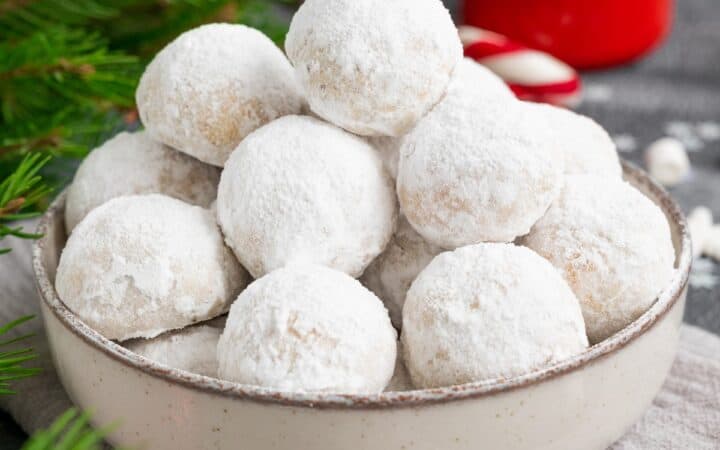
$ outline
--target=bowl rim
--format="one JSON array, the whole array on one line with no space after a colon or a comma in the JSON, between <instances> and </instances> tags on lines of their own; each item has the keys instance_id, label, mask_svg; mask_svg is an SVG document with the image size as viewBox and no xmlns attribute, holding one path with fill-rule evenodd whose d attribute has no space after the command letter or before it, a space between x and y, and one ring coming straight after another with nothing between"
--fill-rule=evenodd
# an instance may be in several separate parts
<instances>
[{"instance_id":1,"label":"bowl rim","mask_svg":"<svg viewBox=\"0 0 720 450\"><path fill-rule=\"evenodd\" d=\"M687 286L692 260L691 240L685 217L677 204L664 189L656 183L641 169L629 162L622 161L625 178L643 186L654 202L663 210L671 224L678 228L680 237L676 268L672 280L659 295L655 303L640 317L616 334L569 359L519 376L506 379L496 379L440 388L373 394L343 394L300 392L288 392L221 380L168 367L142 357L107 339L88 326L69 310L59 298L42 262L46 239L42 238L35 243L33 249L33 265L37 286L43 303L61 324L92 347L128 367L164 381L202 392L240 400L304 408L349 410L368 409L392 409L416 407L484 397L534 385L578 370L621 349L653 327L678 301ZM63 211L66 196L64 191L51 205L43 216L38 226L38 233L45 235L52 220Z\"/></svg>"}]
</instances>

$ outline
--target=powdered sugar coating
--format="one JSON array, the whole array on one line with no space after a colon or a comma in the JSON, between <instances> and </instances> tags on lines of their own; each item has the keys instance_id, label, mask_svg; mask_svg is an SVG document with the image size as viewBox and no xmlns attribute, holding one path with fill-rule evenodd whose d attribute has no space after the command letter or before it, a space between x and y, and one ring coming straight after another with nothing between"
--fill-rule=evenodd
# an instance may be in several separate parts
<instances>
[{"instance_id":1,"label":"powdered sugar coating","mask_svg":"<svg viewBox=\"0 0 720 450\"><path fill-rule=\"evenodd\" d=\"M146 358L169 367L211 377L217 377L218 364L217 359L217 345L222 329L204 325L185 328L179 331L166 333L151 339L140 339L131 341L125 344L126 348Z\"/></svg>"},{"instance_id":2,"label":"powdered sugar coating","mask_svg":"<svg viewBox=\"0 0 720 450\"><path fill-rule=\"evenodd\" d=\"M522 104L533 110L544 120L547 131L551 139L565 158L565 174L572 175L591 174L619 179L623 176L616 145L605 129L592 119L564 108L546 104L523 102Z\"/></svg>"},{"instance_id":3,"label":"powdered sugar coating","mask_svg":"<svg viewBox=\"0 0 720 450\"><path fill-rule=\"evenodd\" d=\"M477 96L485 101L493 100L508 101L516 98L510 89L501 79L484 67L469 58L464 58L457 65L452 75L449 90L463 89L465 91L473 90ZM399 153L402 142L402 137L381 136L368 138L368 141L378 150L387 170L393 178L397 179L399 160Z\"/></svg>"},{"instance_id":4,"label":"powdered sugar coating","mask_svg":"<svg viewBox=\"0 0 720 450\"><path fill-rule=\"evenodd\" d=\"M399 329L402 324L402 309L407 291L416 277L430 262L435 256L443 251L441 248L425 241L411 226L402 215L398 221L397 229L384 252L369 265L360 280L383 301L388 309L394 326Z\"/></svg>"},{"instance_id":5,"label":"powdered sugar coating","mask_svg":"<svg viewBox=\"0 0 720 450\"><path fill-rule=\"evenodd\" d=\"M430 243L449 249L480 242L509 242L526 233L547 209L561 188L564 160L542 129L542 123L516 100L484 100L475 90L451 86L446 98L429 113L402 141L397 188L401 209L414 228Z\"/></svg>"},{"instance_id":6,"label":"powdered sugar coating","mask_svg":"<svg viewBox=\"0 0 720 450\"><path fill-rule=\"evenodd\" d=\"M507 84L501 78L484 66L478 63L474 60L466 57L459 62L451 78L451 82L450 89L465 92L473 91L475 95L487 101L494 99L497 100L511 100L516 99L515 95Z\"/></svg>"},{"instance_id":7,"label":"powdered sugar coating","mask_svg":"<svg viewBox=\"0 0 720 450\"><path fill-rule=\"evenodd\" d=\"M56 287L59 296L68 307L84 321L107 338L121 341L137 337L152 338L162 333L218 316L228 309L231 301L248 282L248 276L224 244L220 231L210 211L163 195L150 195L116 197L95 209L76 227L63 250L57 270Z\"/></svg>"},{"instance_id":8,"label":"powdered sugar coating","mask_svg":"<svg viewBox=\"0 0 720 450\"><path fill-rule=\"evenodd\" d=\"M210 24L185 32L158 53L148 66L140 81L136 95L139 112L143 123L153 138L210 164L222 167L232 151L249 133L280 116L300 113L304 103L299 85L295 79L292 68L280 49L268 38L257 30L240 25L222 24Z\"/></svg>"},{"instance_id":9,"label":"powdered sugar coating","mask_svg":"<svg viewBox=\"0 0 720 450\"><path fill-rule=\"evenodd\" d=\"M228 161L220 182L217 206L219 220L227 241L241 262L256 278L284 265L298 262L323 264L357 277L385 247L395 227L397 205L391 180L374 149L363 140L334 126L307 116L286 116L260 129L244 140Z\"/></svg>"},{"instance_id":10,"label":"powdered sugar coating","mask_svg":"<svg viewBox=\"0 0 720 450\"><path fill-rule=\"evenodd\" d=\"M91 210L111 199L124 195L160 193L203 207L208 207L216 197L220 174L217 169L150 139L145 131L133 133L120 133L89 154L80 165L68 190L65 213L66 230L70 232Z\"/></svg>"},{"instance_id":11,"label":"powdered sugar coating","mask_svg":"<svg viewBox=\"0 0 720 450\"><path fill-rule=\"evenodd\" d=\"M670 280L674 270L675 253L667 220L659 207L626 182L592 175L567 176L564 189L547 213L524 239L524 244L546 258L558 269L575 293L581 303L590 341L596 343L612 335L636 319L649 308Z\"/></svg>"},{"instance_id":12,"label":"powdered sugar coating","mask_svg":"<svg viewBox=\"0 0 720 450\"><path fill-rule=\"evenodd\" d=\"M310 264L285 266L255 281L240 295L231 308L227 324L218 344L219 374L221 378L241 383L263 386L285 391L301 391L345 393L380 393L391 378L395 364L397 335L381 302L358 282L345 274L325 267Z\"/></svg>"},{"instance_id":13,"label":"powdered sugar coating","mask_svg":"<svg viewBox=\"0 0 720 450\"><path fill-rule=\"evenodd\" d=\"M478 244L439 254L419 275L408 292L403 314L402 338L405 354L405 361L415 387L432 388L520 375L565 359L583 351L588 344L579 303L567 284L547 261L528 249L510 244Z\"/></svg>"},{"instance_id":14,"label":"powdered sugar coating","mask_svg":"<svg viewBox=\"0 0 720 450\"><path fill-rule=\"evenodd\" d=\"M306 0L294 16L286 40L286 50L313 111L328 121L357 134L369 136L399 136L405 133L445 94L451 73L462 56L462 46L449 13L440 0L337 0L330 2L323 0Z\"/></svg>"}]
</instances>

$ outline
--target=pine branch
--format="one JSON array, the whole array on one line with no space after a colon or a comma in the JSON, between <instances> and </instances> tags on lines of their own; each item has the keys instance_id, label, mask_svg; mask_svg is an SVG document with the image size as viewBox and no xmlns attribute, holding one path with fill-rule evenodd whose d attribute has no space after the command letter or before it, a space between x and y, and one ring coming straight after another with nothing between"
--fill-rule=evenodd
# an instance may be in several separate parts
<instances>
[{"instance_id":1,"label":"pine branch","mask_svg":"<svg viewBox=\"0 0 720 450\"><path fill-rule=\"evenodd\" d=\"M53 27L60 23L70 26L84 25L91 20L111 19L121 12L120 6L128 1L96 0L75 0L71 1L63 0L4 0L0 5L0 40L9 40L21 38L38 31Z\"/></svg>"},{"instance_id":2,"label":"pine branch","mask_svg":"<svg viewBox=\"0 0 720 450\"><path fill-rule=\"evenodd\" d=\"M39 369L25 367L24 364L36 358L36 355L31 348L15 349L8 349L30 337L30 334L13 339L7 339L0 341L0 395L9 395L15 393L11 389L10 382L29 377L39 372ZM0 327L0 340L12 330L33 318L32 316L27 316L19 319Z\"/></svg>"},{"instance_id":3,"label":"pine branch","mask_svg":"<svg viewBox=\"0 0 720 450\"><path fill-rule=\"evenodd\" d=\"M41 115L50 115L59 109L66 110L71 106L107 109L115 106L130 107L134 102L134 92L140 71L137 58L120 52L112 52L107 49L107 41L98 34L76 29L68 29L62 26L54 26L14 42L0 42L0 104L3 122L8 126L18 122L34 121Z\"/></svg>"},{"instance_id":4,"label":"pine branch","mask_svg":"<svg viewBox=\"0 0 720 450\"><path fill-rule=\"evenodd\" d=\"M49 162L50 156L35 153L26 156L12 174L0 182L0 241L7 236L12 236L23 239L35 239L41 236L25 232L21 226L12 226L8 222L34 217L39 213L27 210L36 206L49 195L51 190L43 183L38 173ZM7 253L11 250L0 248L0 254Z\"/></svg>"},{"instance_id":5,"label":"pine branch","mask_svg":"<svg viewBox=\"0 0 720 450\"><path fill-rule=\"evenodd\" d=\"M113 428L106 428L98 430L93 430L89 424L90 414L86 412L80 413L76 408L71 408L60 416L48 429L36 432L23 446L21 450L97 450L101 449L104 438Z\"/></svg>"}]
</instances>

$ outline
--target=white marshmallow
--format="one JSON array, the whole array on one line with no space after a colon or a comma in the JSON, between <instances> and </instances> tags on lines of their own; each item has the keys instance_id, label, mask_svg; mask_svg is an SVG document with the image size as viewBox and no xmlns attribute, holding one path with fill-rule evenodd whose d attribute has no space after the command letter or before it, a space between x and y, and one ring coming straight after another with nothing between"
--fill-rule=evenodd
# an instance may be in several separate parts
<instances>
[{"instance_id":1,"label":"white marshmallow","mask_svg":"<svg viewBox=\"0 0 720 450\"><path fill-rule=\"evenodd\" d=\"M649 173L659 182L665 186L671 187L676 185L685 179L690 171L690 162L684 144L677 139L669 137L665 137L656 141L647 148L645 152L645 160Z\"/></svg>"}]
</instances>

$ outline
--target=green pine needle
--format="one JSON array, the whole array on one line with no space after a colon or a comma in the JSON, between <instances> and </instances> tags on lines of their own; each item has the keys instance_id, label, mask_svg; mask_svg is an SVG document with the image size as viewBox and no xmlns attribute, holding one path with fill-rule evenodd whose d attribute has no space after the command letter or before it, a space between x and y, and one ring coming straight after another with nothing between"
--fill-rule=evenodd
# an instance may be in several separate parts
<instances>
[{"instance_id":1,"label":"green pine needle","mask_svg":"<svg viewBox=\"0 0 720 450\"><path fill-rule=\"evenodd\" d=\"M25 232L21 226L10 225L9 222L32 217L38 214L34 212L24 212L22 211L36 206L49 195L51 189L44 184L38 172L48 163L50 156L34 153L25 156L13 173L12 173L0 183L0 241L7 236L12 236L23 239L36 239L40 237L36 234ZM0 249L0 255L8 253L10 249ZM0 327L0 334L4 330Z\"/></svg>"},{"instance_id":2,"label":"green pine needle","mask_svg":"<svg viewBox=\"0 0 720 450\"><path fill-rule=\"evenodd\" d=\"M11 389L10 382L29 377L39 372L39 369L25 367L25 363L31 361L37 357L37 356L31 348L17 348L16 344L21 343L32 335L26 335L11 339L0 341L0 395L8 395L16 393ZM14 329L33 318L32 316L26 316L4 325L0 327L0 339Z\"/></svg>"},{"instance_id":3,"label":"green pine needle","mask_svg":"<svg viewBox=\"0 0 720 450\"><path fill-rule=\"evenodd\" d=\"M103 440L108 433L112 431L112 427L95 430L90 427L89 422L91 414L87 412L79 412L76 408L71 408L60 416L48 429L36 432L23 446L21 450L98 450L102 448Z\"/></svg>"}]
</instances>

